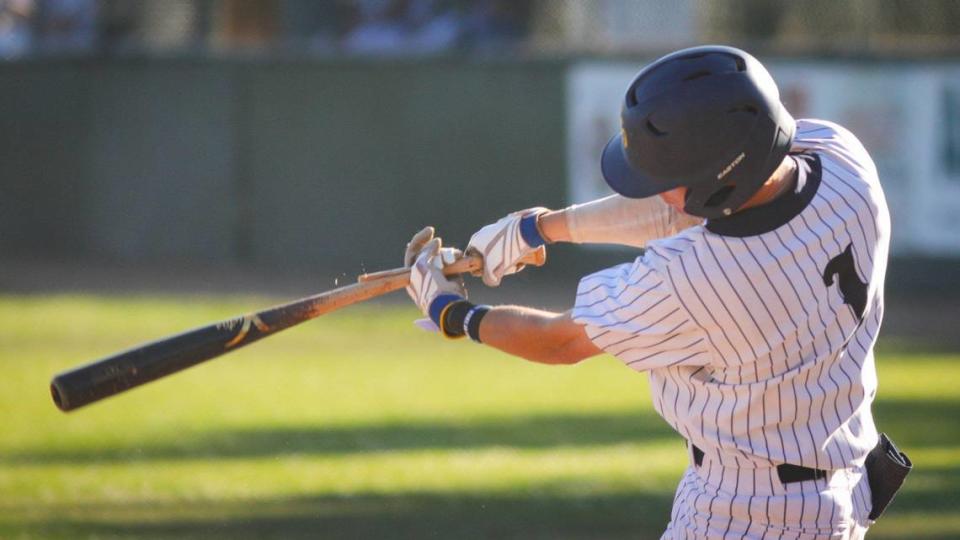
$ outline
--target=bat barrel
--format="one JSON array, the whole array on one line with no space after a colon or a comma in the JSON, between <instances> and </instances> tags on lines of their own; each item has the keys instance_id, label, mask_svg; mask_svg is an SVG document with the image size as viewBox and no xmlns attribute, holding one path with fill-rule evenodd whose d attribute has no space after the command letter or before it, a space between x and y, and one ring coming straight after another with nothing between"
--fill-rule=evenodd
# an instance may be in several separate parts
<instances>
[{"instance_id":1,"label":"bat barrel","mask_svg":"<svg viewBox=\"0 0 960 540\"><path fill-rule=\"evenodd\" d=\"M51 380L50 389L54 403L60 410L67 412L195 365L225 352L225 341L230 337L222 327L211 326L197 329L108 357L58 374ZM246 336L243 345L261 337L255 329Z\"/></svg>"},{"instance_id":2,"label":"bat barrel","mask_svg":"<svg viewBox=\"0 0 960 540\"><path fill-rule=\"evenodd\" d=\"M385 280L375 283L352 285L264 310L256 313L230 319L142 345L56 375L51 381L50 390L54 403L60 410L67 412L185 369L232 351L301 322L342 306L403 287L405 282Z\"/></svg>"},{"instance_id":3,"label":"bat barrel","mask_svg":"<svg viewBox=\"0 0 960 540\"><path fill-rule=\"evenodd\" d=\"M66 412L110 396L132 387L148 382L139 377L136 368L130 365L124 366L123 362L115 362L115 358L110 358L58 374L51 380L50 387L51 396L56 406L61 410Z\"/></svg>"},{"instance_id":4,"label":"bat barrel","mask_svg":"<svg viewBox=\"0 0 960 540\"><path fill-rule=\"evenodd\" d=\"M51 396L56 406L62 411L67 412L104 398L146 381L137 381L135 367L122 367L122 363L115 363L113 357L101 361L83 366L58 374L51 380L50 387Z\"/></svg>"}]
</instances>

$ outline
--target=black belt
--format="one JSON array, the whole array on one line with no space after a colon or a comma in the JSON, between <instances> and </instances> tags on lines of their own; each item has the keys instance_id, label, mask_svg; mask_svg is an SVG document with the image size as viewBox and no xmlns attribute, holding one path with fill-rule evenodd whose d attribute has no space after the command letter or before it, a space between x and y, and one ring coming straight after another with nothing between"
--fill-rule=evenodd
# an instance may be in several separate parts
<instances>
[{"instance_id":1,"label":"black belt","mask_svg":"<svg viewBox=\"0 0 960 540\"><path fill-rule=\"evenodd\" d=\"M782 484L827 478L828 471L789 464L781 464L776 467L778 476ZM704 456L704 452L695 445L691 444L692 451L694 462L698 467L701 466Z\"/></svg>"}]
</instances>

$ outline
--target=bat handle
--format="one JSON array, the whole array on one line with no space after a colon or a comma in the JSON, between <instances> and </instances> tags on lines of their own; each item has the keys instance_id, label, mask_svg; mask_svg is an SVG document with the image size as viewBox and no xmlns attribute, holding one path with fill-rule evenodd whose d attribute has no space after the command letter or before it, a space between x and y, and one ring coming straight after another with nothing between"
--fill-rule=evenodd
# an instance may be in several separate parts
<instances>
[{"instance_id":1,"label":"bat handle","mask_svg":"<svg viewBox=\"0 0 960 540\"><path fill-rule=\"evenodd\" d=\"M469 254L444 267L443 271L445 275L450 276L465 273L474 273L482 271L483 267L483 260L482 256L474 254ZM535 251L521 259L522 264L536 266L543 266L546 261L546 250L543 245Z\"/></svg>"},{"instance_id":2,"label":"bat handle","mask_svg":"<svg viewBox=\"0 0 960 540\"><path fill-rule=\"evenodd\" d=\"M475 273L481 271L483 267L483 257L475 254L469 254L444 267L443 271L445 275L450 276L466 273ZM410 270L408 266L379 272L365 274L358 276L358 282L363 283L384 280L397 280L408 278ZM543 266L546 261L546 248L542 246L521 260L523 264L535 266ZM406 285L406 280L400 288Z\"/></svg>"}]
</instances>

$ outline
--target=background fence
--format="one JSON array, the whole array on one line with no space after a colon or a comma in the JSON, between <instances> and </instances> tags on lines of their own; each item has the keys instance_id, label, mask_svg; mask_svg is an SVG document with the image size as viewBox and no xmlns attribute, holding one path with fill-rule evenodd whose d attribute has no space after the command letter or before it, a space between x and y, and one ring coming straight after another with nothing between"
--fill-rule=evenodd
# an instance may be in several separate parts
<instances>
[{"instance_id":1,"label":"background fence","mask_svg":"<svg viewBox=\"0 0 960 540\"><path fill-rule=\"evenodd\" d=\"M705 42L724 42L749 48L767 62L783 86L784 99L797 116L819 116L845 124L863 139L878 163L894 213L894 255L915 265L917 258L959 258L960 243L954 218L960 210L960 70L957 2L876 0L764 2L753 0L514 0L0 0L0 89L0 260L39 259L68 264L184 263L229 268L309 268L335 273L395 263L397 248L423 223L437 224L448 239L463 244L471 231L505 212L532 205L558 206L604 193L596 161L598 143L615 130L620 91L635 69L664 51ZM556 249L570 273L586 268Z\"/></svg>"},{"instance_id":2,"label":"background fence","mask_svg":"<svg viewBox=\"0 0 960 540\"><path fill-rule=\"evenodd\" d=\"M358 268L360 263L396 263L398 250L423 223L443 224L451 237L465 239L473 228L506 211L535 203L558 205L565 200L563 65L548 63L453 63L444 61L388 63L172 61L47 62L0 65L0 115L4 120L0 143L4 197L0 198L0 248L4 253L153 261L172 260L309 266L329 269Z\"/></svg>"}]
</instances>

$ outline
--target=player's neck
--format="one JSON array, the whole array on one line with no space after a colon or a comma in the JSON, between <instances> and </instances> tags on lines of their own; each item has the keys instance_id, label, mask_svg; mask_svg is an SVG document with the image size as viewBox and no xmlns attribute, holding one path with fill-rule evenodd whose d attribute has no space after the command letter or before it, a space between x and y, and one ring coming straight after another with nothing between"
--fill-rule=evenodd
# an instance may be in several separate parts
<instances>
[{"instance_id":1,"label":"player's neck","mask_svg":"<svg viewBox=\"0 0 960 540\"><path fill-rule=\"evenodd\" d=\"M778 198L782 195L791 190L796 185L797 171L797 165L793 158L787 156L770 178L739 210L743 210L749 208L764 205Z\"/></svg>"}]
</instances>

